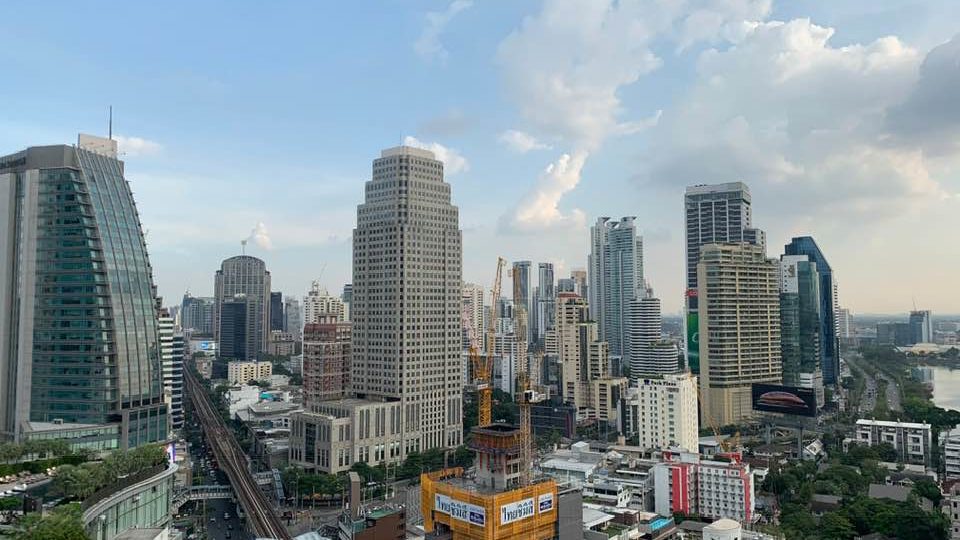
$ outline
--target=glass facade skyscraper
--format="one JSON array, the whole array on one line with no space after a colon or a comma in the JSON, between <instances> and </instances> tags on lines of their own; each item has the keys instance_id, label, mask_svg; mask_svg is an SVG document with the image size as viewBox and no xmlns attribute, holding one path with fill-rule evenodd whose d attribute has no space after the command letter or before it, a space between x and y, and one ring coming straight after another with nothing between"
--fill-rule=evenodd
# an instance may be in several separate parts
<instances>
[{"instance_id":1,"label":"glass facade skyscraper","mask_svg":"<svg viewBox=\"0 0 960 540\"><path fill-rule=\"evenodd\" d=\"M781 282L780 305L781 327L781 352L783 364L783 384L791 386L805 386L807 381L820 381L822 386L820 344L820 301L819 278L816 263L809 261L807 256L786 256L781 257Z\"/></svg>"},{"instance_id":2,"label":"glass facade skyscraper","mask_svg":"<svg viewBox=\"0 0 960 540\"><path fill-rule=\"evenodd\" d=\"M819 290L820 300L820 338L821 360L824 384L837 384L840 371L839 360L839 344L837 336L835 320L834 287L834 279L831 268L824 255L812 237L805 236L793 238L791 242L785 246L784 255L806 255L810 261L815 262L820 282Z\"/></svg>"},{"instance_id":3,"label":"glass facade skyscraper","mask_svg":"<svg viewBox=\"0 0 960 540\"><path fill-rule=\"evenodd\" d=\"M4 226L0 238L0 367L0 421L5 435L14 439L43 436L42 431L71 430L80 424L114 427L110 430L92 430L97 438L110 438L99 447L133 447L167 438L167 405L164 401L155 289L141 225L131 190L123 175L125 165L116 158L116 141L81 135L77 146L34 147L0 159L0 219Z\"/></svg>"}]
</instances>

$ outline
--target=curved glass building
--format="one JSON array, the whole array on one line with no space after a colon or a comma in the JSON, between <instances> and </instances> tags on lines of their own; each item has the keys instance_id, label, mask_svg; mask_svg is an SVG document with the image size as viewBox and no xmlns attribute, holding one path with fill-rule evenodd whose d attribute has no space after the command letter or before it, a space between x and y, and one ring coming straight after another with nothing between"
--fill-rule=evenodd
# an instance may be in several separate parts
<instances>
[{"instance_id":1,"label":"curved glass building","mask_svg":"<svg viewBox=\"0 0 960 540\"><path fill-rule=\"evenodd\" d=\"M115 141L81 135L76 146L36 146L0 159L0 295L0 421L5 439L64 437L76 445L98 450L132 447L165 439L168 434L167 406L164 401L155 288L142 229L130 187L124 177L124 163L117 158Z\"/></svg>"}]
</instances>

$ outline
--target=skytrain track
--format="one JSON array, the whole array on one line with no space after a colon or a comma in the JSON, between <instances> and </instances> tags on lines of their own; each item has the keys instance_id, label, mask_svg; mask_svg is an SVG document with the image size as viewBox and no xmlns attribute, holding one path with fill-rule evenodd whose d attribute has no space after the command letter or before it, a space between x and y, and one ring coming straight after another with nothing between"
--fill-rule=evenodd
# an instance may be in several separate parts
<instances>
[{"instance_id":1,"label":"skytrain track","mask_svg":"<svg viewBox=\"0 0 960 540\"><path fill-rule=\"evenodd\" d=\"M232 432L226 425L211 401L205 389L188 368L184 370L187 389L203 429L206 440L213 451L221 468L225 471L254 532L260 538L272 538L278 540L291 540L291 536L254 479L248 468L246 455L239 446Z\"/></svg>"}]
</instances>

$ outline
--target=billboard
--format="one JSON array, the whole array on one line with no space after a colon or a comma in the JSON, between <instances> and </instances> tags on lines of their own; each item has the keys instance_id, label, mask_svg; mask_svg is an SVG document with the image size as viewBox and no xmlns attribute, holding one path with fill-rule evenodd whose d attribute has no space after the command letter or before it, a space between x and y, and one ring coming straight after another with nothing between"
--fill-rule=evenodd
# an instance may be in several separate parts
<instances>
[{"instance_id":1,"label":"billboard","mask_svg":"<svg viewBox=\"0 0 960 540\"><path fill-rule=\"evenodd\" d=\"M692 310L688 310L686 321L686 332L687 338L686 343L687 365L693 374L699 374L700 370L699 347L699 326L698 313Z\"/></svg>"},{"instance_id":2,"label":"billboard","mask_svg":"<svg viewBox=\"0 0 960 540\"><path fill-rule=\"evenodd\" d=\"M815 417L817 408L814 388L806 388L767 384L752 384L752 398L753 410L757 411L778 413L798 416Z\"/></svg>"},{"instance_id":3,"label":"billboard","mask_svg":"<svg viewBox=\"0 0 960 540\"><path fill-rule=\"evenodd\" d=\"M482 507L456 500L441 494L435 494L435 510L447 514L454 518L474 525L485 526L486 522L485 509Z\"/></svg>"},{"instance_id":4,"label":"billboard","mask_svg":"<svg viewBox=\"0 0 960 540\"><path fill-rule=\"evenodd\" d=\"M505 525L528 518L533 517L535 513L534 498L528 498L516 502L503 505L500 508L500 524Z\"/></svg>"}]
</instances>

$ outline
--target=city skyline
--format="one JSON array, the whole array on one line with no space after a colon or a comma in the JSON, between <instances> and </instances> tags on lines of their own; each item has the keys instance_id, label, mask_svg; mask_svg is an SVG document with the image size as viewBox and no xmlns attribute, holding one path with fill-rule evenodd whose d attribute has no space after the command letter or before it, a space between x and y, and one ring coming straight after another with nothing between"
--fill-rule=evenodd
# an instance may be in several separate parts
<instances>
[{"instance_id":1,"label":"city skyline","mask_svg":"<svg viewBox=\"0 0 960 540\"><path fill-rule=\"evenodd\" d=\"M318 276L331 292L350 281L352 208L362 200L369 155L403 141L431 146L442 159L464 218L464 281L486 284L494 257L554 263L558 279L587 266L589 224L602 215L635 215L645 241L645 270L669 316L679 313L684 290L683 191L690 184L742 181L750 186L757 223L767 232L767 246L783 246L794 236L813 235L829 258L840 285L840 304L855 313L906 313L914 303L937 314L960 312L960 292L945 286L960 254L948 247L957 222L957 117L935 113L959 84L950 66L960 55L960 42L949 22L960 14L956 3L931 1L904 17L907 2L893 2L861 18L866 2L833 6L828 3L744 2L735 9L703 3L701 12L717 15L717 28L690 29L691 12L638 14L634 3L593 2L580 19L583 35L575 38L561 23L574 16L558 2L503 5L462 1L425 3L417 12L393 2L376 13L353 7L325 15L320 31L299 31L318 22L312 7L278 8L267 16L288 21L253 44L244 37L262 22L260 11L203 6L185 21L175 9L125 6L97 16L61 13L44 14L50 33L12 31L0 63L21 74L22 84L0 90L4 103L17 104L0 124L0 154L30 145L71 143L78 131L106 134L106 106L114 104L115 128L147 236L159 294L170 303L185 293L213 296L209 273L248 237L247 253L267 261L277 290L300 297ZM117 22L134 16L186 24L183 42L157 52L155 30ZM90 48L75 51L65 29L80 22L92 30ZM580 98L572 103L537 86L547 79L560 81ZM28 5L11 8L10 23L23 28L40 16ZM604 56L604 47L626 36L636 45ZM127 70L140 58L152 63L148 78ZM336 54L344 43L365 61L348 63ZM782 52L805 69L789 71L773 61ZM81 81L68 91L52 82L53 74ZM645 22L643 35L633 35L617 21ZM208 37L203 31L225 17L231 24ZM258 76L235 69L242 58Z\"/></svg>"}]
</instances>

